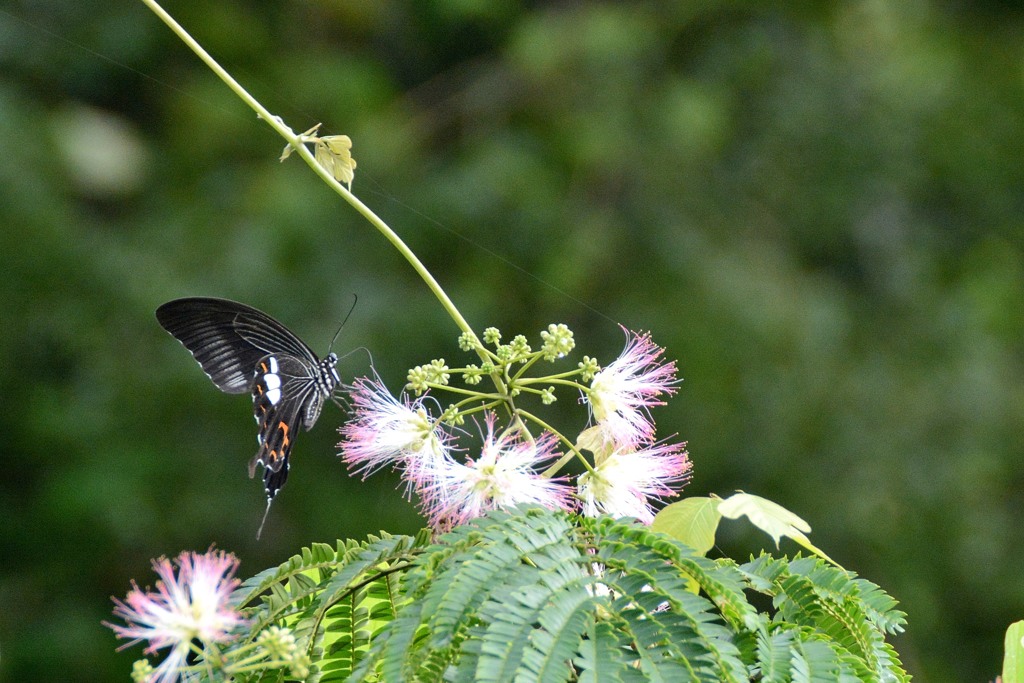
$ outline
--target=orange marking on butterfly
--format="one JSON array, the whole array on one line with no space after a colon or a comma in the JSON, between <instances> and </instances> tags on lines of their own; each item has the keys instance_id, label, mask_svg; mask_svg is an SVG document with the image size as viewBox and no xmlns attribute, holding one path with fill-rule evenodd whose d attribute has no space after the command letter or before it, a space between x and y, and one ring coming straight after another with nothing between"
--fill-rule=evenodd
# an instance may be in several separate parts
<instances>
[{"instance_id":1,"label":"orange marking on butterfly","mask_svg":"<svg viewBox=\"0 0 1024 683\"><path fill-rule=\"evenodd\" d=\"M289 426L283 421L279 421L279 428L283 433L283 438L282 445L286 447L289 443Z\"/></svg>"},{"instance_id":2,"label":"orange marking on butterfly","mask_svg":"<svg viewBox=\"0 0 1024 683\"><path fill-rule=\"evenodd\" d=\"M260 364L263 372L266 373L270 370L268 366L265 362L261 362Z\"/></svg>"}]
</instances>

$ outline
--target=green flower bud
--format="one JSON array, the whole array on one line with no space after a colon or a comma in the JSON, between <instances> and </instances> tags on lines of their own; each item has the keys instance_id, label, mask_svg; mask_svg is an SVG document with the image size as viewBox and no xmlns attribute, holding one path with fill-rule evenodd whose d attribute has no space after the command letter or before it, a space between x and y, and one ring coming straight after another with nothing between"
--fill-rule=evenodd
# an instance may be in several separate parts
<instances>
[{"instance_id":1,"label":"green flower bud","mask_svg":"<svg viewBox=\"0 0 1024 683\"><path fill-rule=\"evenodd\" d=\"M532 350L525 336L521 335L516 335L510 344L512 351L512 355L511 360L516 361L521 361L525 360L525 356L529 355Z\"/></svg>"},{"instance_id":2,"label":"green flower bud","mask_svg":"<svg viewBox=\"0 0 1024 683\"><path fill-rule=\"evenodd\" d=\"M458 426L464 424L464 416L460 413L459 409L456 405L452 404L445 410L441 417L441 420L446 423L454 426Z\"/></svg>"},{"instance_id":3,"label":"green flower bud","mask_svg":"<svg viewBox=\"0 0 1024 683\"><path fill-rule=\"evenodd\" d=\"M586 382L592 381L597 372L601 369L597 360L585 355L583 359L578 365L578 367L582 372L582 380Z\"/></svg>"},{"instance_id":4,"label":"green flower bud","mask_svg":"<svg viewBox=\"0 0 1024 683\"><path fill-rule=\"evenodd\" d=\"M148 659L143 658L134 662L133 664L131 676L132 680L136 683L145 683L150 680L150 678L154 670Z\"/></svg>"},{"instance_id":5,"label":"green flower bud","mask_svg":"<svg viewBox=\"0 0 1024 683\"><path fill-rule=\"evenodd\" d=\"M430 365L427 369L431 382L442 385L447 385L450 377L449 368L443 359L436 359L431 361Z\"/></svg>"},{"instance_id":6,"label":"green flower bud","mask_svg":"<svg viewBox=\"0 0 1024 683\"><path fill-rule=\"evenodd\" d=\"M259 634L258 641L259 645L263 647L272 658L287 661L291 660L295 655L297 651L296 639L289 629L276 626L271 626Z\"/></svg>"},{"instance_id":7,"label":"green flower bud","mask_svg":"<svg viewBox=\"0 0 1024 683\"><path fill-rule=\"evenodd\" d=\"M479 385L485 374L475 365L468 365L465 370L463 376L463 381L469 385Z\"/></svg>"},{"instance_id":8,"label":"green flower bud","mask_svg":"<svg viewBox=\"0 0 1024 683\"><path fill-rule=\"evenodd\" d=\"M458 344L460 349L467 352L472 351L480 347L480 343L475 334L471 332L463 332L458 339Z\"/></svg>"},{"instance_id":9,"label":"green flower bud","mask_svg":"<svg viewBox=\"0 0 1024 683\"><path fill-rule=\"evenodd\" d=\"M430 380L430 369L426 366L421 365L410 369L407 375L407 386L419 396L429 388L428 384Z\"/></svg>"},{"instance_id":10,"label":"green flower bud","mask_svg":"<svg viewBox=\"0 0 1024 683\"><path fill-rule=\"evenodd\" d=\"M311 659L304 653L300 653L293 657L290 666L290 670L293 677L299 680L304 680L309 677L310 671Z\"/></svg>"},{"instance_id":11,"label":"green flower bud","mask_svg":"<svg viewBox=\"0 0 1024 683\"><path fill-rule=\"evenodd\" d=\"M566 355L575 347L575 343L572 331L564 324L550 324L546 331L541 331L541 337L544 343L542 348L543 358L548 361L553 361Z\"/></svg>"}]
</instances>

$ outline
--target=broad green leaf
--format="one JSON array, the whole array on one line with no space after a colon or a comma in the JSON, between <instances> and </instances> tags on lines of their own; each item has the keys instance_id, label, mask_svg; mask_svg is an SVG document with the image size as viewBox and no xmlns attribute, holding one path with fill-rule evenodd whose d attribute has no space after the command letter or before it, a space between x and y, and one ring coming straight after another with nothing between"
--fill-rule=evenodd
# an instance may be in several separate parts
<instances>
[{"instance_id":1,"label":"broad green leaf","mask_svg":"<svg viewBox=\"0 0 1024 683\"><path fill-rule=\"evenodd\" d=\"M750 518L751 522L774 540L777 549L778 542L783 536L795 539L811 532L811 525L793 513L787 510L777 503L773 503L767 499L747 494L739 493L729 497L718 504L718 513L730 519L738 519L744 515Z\"/></svg>"},{"instance_id":2,"label":"broad green leaf","mask_svg":"<svg viewBox=\"0 0 1024 683\"><path fill-rule=\"evenodd\" d=\"M690 497L667 506L656 515L651 526L652 530L664 533L690 546L701 555L705 555L714 545L716 532L721 518L718 508L721 499L708 497Z\"/></svg>"},{"instance_id":3,"label":"broad green leaf","mask_svg":"<svg viewBox=\"0 0 1024 683\"><path fill-rule=\"evenodd\" d=\"M1019 621L1010 625L1006 633L1004 644L1005 653L1002 674L1002 683L1024 683L1024 621Z\"/></svg>"},{"instance_id":4,"label":"broad green leaf","mask_svg":"<svg viewBox=\"0 0 1024 683\"><path fill-rule=\"evenodd\" d=\"M807 550L811 552L841 569L844 569L841 565L830 557L823 551L810 542L808 538L802 533L798 531L794 531L790 536L792 539Z\"/></svg>"},{"instance_id":5,"label":"broad green leaf","mask_svg":"<svg viewBox=\"0 0 1024 683\"><path fill-rule=\"evenodd\" d=\"M758 496L741 492L721 501L718 506L718 511L722 516L732 519L737 519L742 516L747 516L754 525L772 537L777 548L781 537L786 536L791 538L811 532L811 528L803 519L774 502Z\"/></svg>"},{"instance_id":6,"label":"broad green leaf","mask_svg":"<svg viewBox=\"0 0 1024 683\"><path fill-rule=\"evenodd\" d=\"M797 515L776 503L755 495L740 492L720 502L717 509L720 515L732 519L737 519L742 516L747 516L754 525L772 537L777 547L782 536L790 538L806 549L838 567L843 568L825 553L810 542L806 535L812 530L809 524Z\"/></svg>"}]
</instances>

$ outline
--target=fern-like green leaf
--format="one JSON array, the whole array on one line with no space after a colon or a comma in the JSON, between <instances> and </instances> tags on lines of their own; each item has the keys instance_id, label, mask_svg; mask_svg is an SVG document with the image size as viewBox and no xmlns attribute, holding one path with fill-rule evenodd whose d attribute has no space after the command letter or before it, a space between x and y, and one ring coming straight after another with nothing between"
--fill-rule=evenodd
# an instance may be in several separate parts
<instances>
[{"instance_id":1,"label":"fern-like green leaf","mask_svg":"<svg viewBox=\"0 0 1024 683\"><path fill-rule=\"evenodd\" d=\"M492 624L483 634L477 680L498 682L522 678L537 681L566 681L571 671L570 663L596 613L592 591L593 579L571 560L563 568L537 573L535 584L521 587L508 596L495 595L481 607L481 616Z\"/></svg>"},{"instance_id":2,"label":"fern-like green leaf","mask_svg":"<svg viewBox=\"0 0 1024 683\"><path fill-rule=\"evenodd\" d=\"M850 573L815 558L798 558L789 562L763 555L740 568L751 585L772 596L782 622L801 627L828 644L843 662L843 671L862 680L899 681L908 679L893 649L883 638L887 628L902 628L903 614L894 609L896 603L874 584L854 578ZM772 663L780 655L776 649L766 650L761 644L759 665L773 675L780 669ZM770 654L773 660L764 660Z\"/></svg>"},{"instance_id":3,"label":"fern-like green leaf","mask_svg":"<svg viewBox=\"0 0 1024 683\"><path fill-rule=\"evenodd\" d=\"M765 683L873 681L901 683L909 680L885 635L903 628L904 615L880 588L814 557L789 560L764 554L745 564L704 558L682 543L628 520L582 518L538 508L492 512L433 541L424 533L415 538L381 535L361 543L317 544L243 584L234 597L253 619L254 633L263 624L287 625L311 663L308 683L347 681L435 681L447 683L697 681L706 683L760 681ZM239 681L288 680L281 670L269 669L265 675L238 676ZM747 597L757 592L769 598L773 607L758 611Z\"/></svg>"},{"instance_id":4,"label":"fern-like green leaf","mask_svg":"<svg viewBox=\"0 0 1024 683\"><path fill-rule=\"evenodd\" d=\"M641 674L630 664L634 658L628 650L629 642L609 621L595 621L591 625L586 638L580 642L577 655L574 659L574 665L579 674L580 683L622 683L636 679Z\"/></svg>"},{"instance_id":5,"label":"fern-like green leaf","mask_svg":"<svg viewBox=\"0 0 1024 683\"><path fill-rule=\"evenodd\" d=\"M757 655L758 665L755 671L760 677L761 683L784 683L790 680L790 672L793 665L793 645L796 635L793 630L787 629L764 629L757 634Z\"/></svg>"},{"instance_id":6,"label":"fern-like green leaf","mask_svg":"<svg viewBox=\"0 0 1024 683\"><path fill-rule=\"evenodd\" d=\"M791 647L792 655L792 663L791 674L793 683L835 683L844 681L844 667L835 653L827 642L813 638L808 640L796 640Z\"/></svg>"}]
</instances>

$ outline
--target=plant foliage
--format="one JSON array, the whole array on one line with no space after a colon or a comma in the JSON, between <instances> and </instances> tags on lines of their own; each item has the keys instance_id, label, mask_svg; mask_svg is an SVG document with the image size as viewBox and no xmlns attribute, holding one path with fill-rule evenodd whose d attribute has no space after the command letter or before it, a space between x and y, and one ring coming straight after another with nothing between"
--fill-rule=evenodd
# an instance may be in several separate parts
<instances>
[{"instance_id":1,"label":"plant foliage","mask_svg":"<svg viewBox=\"0 0 1024 683\"><path fill-rule=\"evenodd\" d=\"M583 518L539 508L494 512L432 540L426 531L415 537L382 535L365 541L311 546L285 563L247 580L233 597L251 620L251 640L271 624L289 628L309 661L308 681L689 681L909 681L886 635L901 632L905 616L879 587L815 557L779 558L764 554L744 564L704 558L686 545L629 520ZM240 680L297 680L284 667Z\"/></svg>"}]
</instances>

